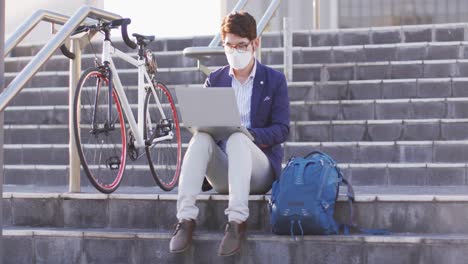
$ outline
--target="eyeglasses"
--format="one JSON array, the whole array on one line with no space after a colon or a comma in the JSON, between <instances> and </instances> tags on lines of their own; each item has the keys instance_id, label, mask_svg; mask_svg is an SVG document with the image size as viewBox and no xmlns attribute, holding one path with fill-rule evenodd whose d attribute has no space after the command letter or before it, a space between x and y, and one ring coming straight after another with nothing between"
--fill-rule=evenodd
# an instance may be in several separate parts
<instances>
[{"instance_id":1,"label":"eyeglasses","mask_svg":"<svg viewBox=\"0 0 468 264\"><path fill-rule=\"evenodd\" d=\"M252 43L250 42L246 43L241 43L233 45L234 44L227 43L223 43L223 46L226 52L229 53L233 53L235 49L236 50L240 53L244 53L248 50L248 46Z\"/></svg>"}]
</instances>

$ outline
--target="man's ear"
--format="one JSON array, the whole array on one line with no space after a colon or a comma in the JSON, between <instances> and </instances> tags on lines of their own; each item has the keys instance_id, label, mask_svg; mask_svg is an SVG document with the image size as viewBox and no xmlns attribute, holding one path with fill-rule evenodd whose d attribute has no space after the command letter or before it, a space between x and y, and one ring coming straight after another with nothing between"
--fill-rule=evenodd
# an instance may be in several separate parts
<instances>
[{"instance_id":1,"label":"man's ear","mask_svg":"<svg viewBox=\"0 0 468 264\"><path fill-rule=\"evenodd\" d=\"M260 41L258 37L256 38L253 40L252 39L252 44L255 52L257 49L258 49Z\"/></svg>"}]
</instances>

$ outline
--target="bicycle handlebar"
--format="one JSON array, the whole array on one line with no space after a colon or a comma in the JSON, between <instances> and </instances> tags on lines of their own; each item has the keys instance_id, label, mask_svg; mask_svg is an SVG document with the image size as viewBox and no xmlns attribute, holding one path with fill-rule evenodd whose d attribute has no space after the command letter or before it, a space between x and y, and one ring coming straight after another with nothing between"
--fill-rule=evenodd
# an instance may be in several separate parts
<instances>
[{"instance_id":1,"label":"bicycle handlebar","mask_svg":"<svg viewBox=\"0 0 468 264\"><path fill-rule=\"evenodd\" d=\"M65 44L62 44L60 47L60 52L61 50L62 54L68 58L73 60L76 57L75 54L68 49Z\"/></svg>"},{"instance_id":2,"label":"bicycle handlebar","mask_svg":"<svg viewBox=\"0 0 468 264\"><path fill-rule=\"evenodd\" d=\"M133 49L135 49L137 48L137 44L130 39L128 35L127 26L131 23L131 19L127 18L125 19L120 19L122 20L121 29L121 34L124 41L127 46ZM113 23L115 21L114 19Z\"/></svg>"},{"instance_id":3,"label":"bicycle handlebar","mask_svg":"<svg viewBox=\"0 0 468 264\"><path fill-rule=\"evenodd\" d=\"M114 28L121 27L121 34L123 40L127 46L133 49L137 49L137 44L130 39L128 35L127 27L131 22L131 18L124 18L120 19L114 20L100 24L94 25L84 25L77 27L71 36L84 32L91 30L111 29ZM60 45L60 49L63 55L70 59L75 59L76 55L68 49L65 44Z\"/></svg>"}]
</instances>

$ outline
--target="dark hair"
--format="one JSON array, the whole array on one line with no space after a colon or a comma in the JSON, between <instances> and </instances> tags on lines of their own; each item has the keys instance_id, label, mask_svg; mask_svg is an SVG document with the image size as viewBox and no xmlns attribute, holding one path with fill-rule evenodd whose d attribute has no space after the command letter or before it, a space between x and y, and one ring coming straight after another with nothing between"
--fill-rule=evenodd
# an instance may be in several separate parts
<instances>
[{"instance_id":1,"label":"dark hair","mask_svg":"<svg viewBox=\"0 0 468 264\"><path fill-rule=\"evenodd\" d=\"M227 15L223 20L221 27L221 36L223 40L227 33L235 34L243 38L248 38L250 41L255 39L257 37L256 26L256 22L253 16L248 13L244 11L234 12Z\"/></svg>"}]
</instances>

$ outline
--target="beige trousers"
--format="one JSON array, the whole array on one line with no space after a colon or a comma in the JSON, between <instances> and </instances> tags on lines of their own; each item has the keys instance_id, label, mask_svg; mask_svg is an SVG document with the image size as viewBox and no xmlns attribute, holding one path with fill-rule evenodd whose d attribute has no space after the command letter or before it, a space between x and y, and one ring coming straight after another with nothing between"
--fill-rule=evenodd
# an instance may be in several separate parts
<instances>
[{"instance_id":1,"label":"beige trousers","mask_svg":"<svg viewBox=\"0 0 468 264\"><path fill-rule=\"evenodd\" d=\"M205 175L216 192L223 194L229 194L229 204L225 212L228 217L228 221L244 222L249 216L248 199L249 194L264 194L270 189L274 179L274 174L268 159L264 153L246 136L242 133L238 132L231 135L227 140L225 153L224 153L208 133L199 132L192 137L183 161L178 189L177 216L178 220L185 219L196 219L199 211L195 204L197 196L201 191L201 188Z\"/></svg>"}]
</instances>

